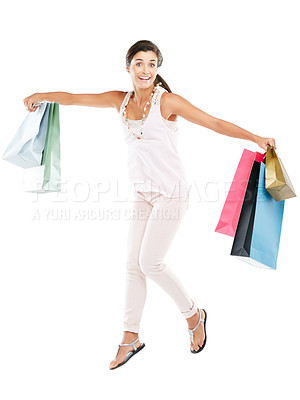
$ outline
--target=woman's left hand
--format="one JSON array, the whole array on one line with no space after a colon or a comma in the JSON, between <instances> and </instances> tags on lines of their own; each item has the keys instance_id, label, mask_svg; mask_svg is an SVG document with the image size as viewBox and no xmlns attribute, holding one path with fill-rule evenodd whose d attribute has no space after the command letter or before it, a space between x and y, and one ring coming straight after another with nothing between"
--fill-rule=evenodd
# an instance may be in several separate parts
<instances>
[{"instance_id":1,"label":"woman's left hand","mask_svg":"<svg viewBox=\"0 0 300 400\"><path fill-rule=\"evenodd\" d=\"M276 149L276 143L274 138L269 138L259 137L257 141L256 142L258 145L266 151L267 151L267 145L272 146Z\"/></svg>"}]
</instances>

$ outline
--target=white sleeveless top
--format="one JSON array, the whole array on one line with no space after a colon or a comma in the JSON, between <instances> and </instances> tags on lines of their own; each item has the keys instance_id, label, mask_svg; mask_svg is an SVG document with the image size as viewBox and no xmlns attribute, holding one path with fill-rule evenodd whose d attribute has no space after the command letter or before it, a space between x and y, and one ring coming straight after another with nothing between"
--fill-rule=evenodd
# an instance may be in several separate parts
<instances>
[{"instance_id":1,"label":"white sleeveless top","mask_svg":"<svg viewBox=\"0 0 300 400\"><path fill-rule=\"evenodd\" d=\"M166 90L158 85L157 92L153 94L152 102L148 116L144 122L142 136L140 133L141 120L128 120L131 129L142 138L139 139L129 131L125 123L125 119L123 115L124 107L126 106L133 91L128 91L122 103L119 114L121 120L121 124L125 140L128 145L128 165L129 179L134 185L134 191L144 192L149 191L159 192L163 194L167 197L179 197L186 196L189 192L189 182L186 176L185 170L177 152L178 132L177 121L169 121L163 118L160 111L160 100L161 96Z\"/></svg>"}]
</instances>

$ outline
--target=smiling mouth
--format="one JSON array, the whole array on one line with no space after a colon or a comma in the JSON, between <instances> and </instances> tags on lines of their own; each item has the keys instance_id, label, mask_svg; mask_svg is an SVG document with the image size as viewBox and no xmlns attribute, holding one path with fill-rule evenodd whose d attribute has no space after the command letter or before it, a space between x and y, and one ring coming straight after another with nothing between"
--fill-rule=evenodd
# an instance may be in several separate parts
<instances>
[{"instance_id":1,"label":"smiling mouth","mask_svg":"<svg viewBox=\"0 0 300 400\"><path fill-rule=\"evenodd\" d=\"M145 81L149 81L150 79L150 77L146 78L147 77L139 77L140 80Z\"/></svg>"}]
</instances>

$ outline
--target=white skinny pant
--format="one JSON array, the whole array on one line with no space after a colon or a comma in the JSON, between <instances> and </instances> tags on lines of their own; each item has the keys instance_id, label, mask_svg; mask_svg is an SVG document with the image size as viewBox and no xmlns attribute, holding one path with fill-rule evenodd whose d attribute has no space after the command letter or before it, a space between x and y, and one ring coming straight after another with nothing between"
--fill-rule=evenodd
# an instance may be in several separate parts
<instances>
[{"instance_id":1,"label":"white skinny pant","mask_svg":"<svg viewBox=\"0 0 300 400\"><path fill-rule=\"evenodd\" d=\"M129 229L128 240L128 256L126 266L125 314L123 323L124 331L139 332L140 324L141 319L146 297L146 277L150 278L163 288L174 300L183 316L187 319L197 312L194 302L189 296L185 289L177 277L168 267L164 262L164 258L180 225L188 207L189 196L173 198L169 198L158 192L138 192L135 196L132 211Z\"/></svg>"}]
</instances>

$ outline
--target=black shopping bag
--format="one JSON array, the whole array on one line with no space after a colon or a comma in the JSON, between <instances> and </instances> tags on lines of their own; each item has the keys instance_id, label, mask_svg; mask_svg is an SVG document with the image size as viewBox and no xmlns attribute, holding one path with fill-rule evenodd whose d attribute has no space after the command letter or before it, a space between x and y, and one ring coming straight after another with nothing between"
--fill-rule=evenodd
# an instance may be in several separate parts
<instances>
[{"instance_id":1,"label":"black shopping bag","mask_svg":"<svg viewBox=\"0 0 300 400\"><path fill-rule=\"evenodd\" d=\"M230 255L243 256L249 257L250 253L251 243L253 228L255 213L258 184L260 169L260 163L254 160L249 179L239 219Z\"/></svg>"}]
</instances>

